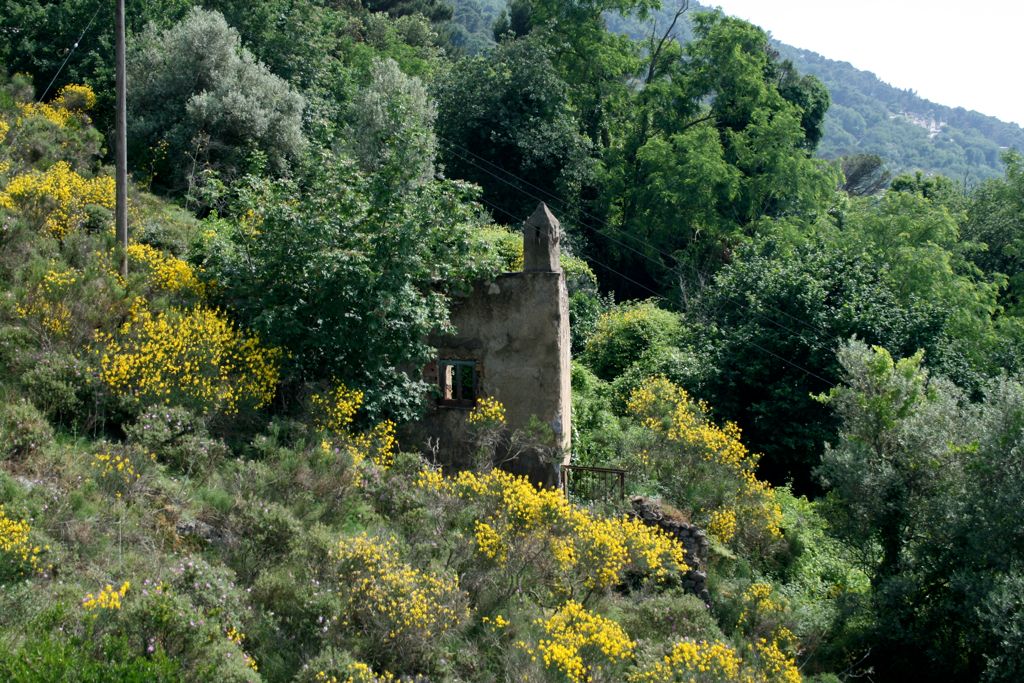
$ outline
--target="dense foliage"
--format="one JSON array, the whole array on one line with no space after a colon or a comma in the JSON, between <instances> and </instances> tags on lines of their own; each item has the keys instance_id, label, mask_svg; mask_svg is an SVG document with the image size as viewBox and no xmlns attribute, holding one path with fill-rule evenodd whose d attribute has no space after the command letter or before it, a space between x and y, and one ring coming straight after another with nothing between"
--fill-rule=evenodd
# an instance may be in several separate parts
<instances>
[{"instance_id":1,"label":"dense foliage","mask_svg":"<svg viewBox=\"0 0 1024 683\"><path fill-rule=\"evenodd\" d=\"M757 28L717 12L681 12L652 0L372 1L281 0L129 3L131 165L129 277L119 275L113 228L113 177L105 155L113 96L109 6L77 0L60 3L0 2L0 352L0 680L75 681L629 681L1019 680L1024 667L1022 468L1024 405L1021 243L1024 166L1017 150L1002 153L1003 174L969 190L956 179L902 171L921 140L877 150L865 141L912 124L867 111L829 69L809 77ZM468 466L447 472L399 438L430 395L421 370L435 353L427 341L450 330L449 304L480 281L524 265L518 223L543 199L559 215L572 328L573 464L623 469L624 501L583 488L545 489L495 466L543 437L506 424L506 406L486 396L465 414ZM952 126L925 144L945 150L940 169L996 164L986 143L956 138L953 113L934 111ZM861 125L865 143L837 148L835 120Z\"/></svg>"}]
</instances>

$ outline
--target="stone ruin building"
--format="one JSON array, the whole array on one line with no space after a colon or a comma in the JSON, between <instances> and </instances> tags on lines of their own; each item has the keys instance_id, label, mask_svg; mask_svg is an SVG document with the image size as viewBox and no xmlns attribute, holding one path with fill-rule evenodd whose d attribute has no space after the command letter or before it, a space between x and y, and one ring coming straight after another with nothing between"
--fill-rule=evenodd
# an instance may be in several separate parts
<instances>
[{"instance_id":1,"label":"stone ruin building","mask_svg":"<svg viewBox=\"0 0 1024 683\"><path fill-rule=\"evenodd\" d=\"M499 444L498 452L516 456L500 466L548 486L556 486L561 467L569 463L571 427L571 382L569 317L566 281L559 262L561 232L559 222L542 202L523 226L524 270L501 274L492 281L478 282L470 293L453 301L451 319L456 333L430 339L431 345L438 349L438 357L424 370L424 378L435 387L428 411L407 442L433 451L442 466L458 469L469 467L473 461L467 419L470 411L481 397L492 397L505 404L507 425L506 437L542 422L545 442L533 441L534 447L508 449L509 443Z\"/></svg>"}]
</instances>

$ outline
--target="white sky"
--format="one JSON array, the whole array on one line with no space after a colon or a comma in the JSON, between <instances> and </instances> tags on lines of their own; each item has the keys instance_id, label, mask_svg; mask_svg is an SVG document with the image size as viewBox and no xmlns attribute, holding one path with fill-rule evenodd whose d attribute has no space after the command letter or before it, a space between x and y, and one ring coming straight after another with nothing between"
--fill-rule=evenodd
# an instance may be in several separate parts
<instances>
[{"instance_id":1,"label":"white sky","mask_svg":"<svg viewBox=\"0 0 1024 683\"><path fill-rule=\"evenodd\" d=\"M1017 0L842 0L705 0L702 4L721 7L723 11L758 25L783 42L818 53L833 60L846 61L896 87L915 90L919 96L947 106L960 106L1024 126L1024 4Z\"/></svg>"}]
</instances>

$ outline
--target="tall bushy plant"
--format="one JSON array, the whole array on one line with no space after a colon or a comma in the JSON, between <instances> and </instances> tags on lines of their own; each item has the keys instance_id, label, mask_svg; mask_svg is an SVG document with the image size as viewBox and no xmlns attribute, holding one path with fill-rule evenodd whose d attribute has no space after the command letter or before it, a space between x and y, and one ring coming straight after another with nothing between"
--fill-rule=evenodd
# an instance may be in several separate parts
<instances>
[{"instance_id":1,"label":"tall bushy plant","mask_svg":"<svg viewBox=\"0 0 1024 683\"><path fill-rule=\"evenodd\" d=\"M311 160L300 182L255 180L239 192L241 220L236 224L214 223L207 249L206 275L216 280L219 294L266 341L287 350L286 370L294 381L326 380L365 390L368 417L408 418L414 414L427 387L419 378L419 369L433 353L425 340L430 332L448 326L445 287L456 287L475 271L470 255L469 230L475 223L469 187L435 180L400 194L357 169L352 160L326 153Z\"/></svg>"},{"instance_id":2,"label":"tall bushy plant","mask_svg":"<svg viewBox=\"0 0 1024 683\"><path fill-rule=\"evenodd\" d=\"M436 112L434 104L419 78L405 75L393 59L376 60L370 70L370 84L357 95L351 109L351 129L347 137L348 144L361 168L368 173L378 173L379 177L397 190L402 190L422 184L433 177L437 142L433 129Z\"/></svg>"},{"instance_id":3,"label":"tall bushy plant","mask_svg":"<svg viewBox=\"0 0 1024 683\"><path fill-rule=\"evenodd\" d=\"M282 174L305 146L301 118L305 99L255 59L220 13L194 8L181 22L162 32L152 25L133 42L130 59L129 139L135 147L133 158L146 160L156 172L156 180L171 189L183 189L198 170L210 167L232 175L265 158L270 171Z\"/></svg>"}]
</instances>

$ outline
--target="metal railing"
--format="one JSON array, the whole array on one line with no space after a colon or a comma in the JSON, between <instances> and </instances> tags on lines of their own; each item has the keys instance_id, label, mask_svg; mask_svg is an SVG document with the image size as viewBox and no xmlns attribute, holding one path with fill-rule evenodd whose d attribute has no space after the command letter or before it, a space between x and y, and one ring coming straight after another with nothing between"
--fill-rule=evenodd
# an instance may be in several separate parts
<instances>
[{"instance_id":1,"label":"metal railing","mask_svg":"<svg viewBox=\"0 0 1024 683\"><path fill-rule=\"evenodd\" d=\"M560 486L569 500L601 501L625 500L625 470L616 468L563 465L560 472Z\"/></svg>"}]
</instances>

